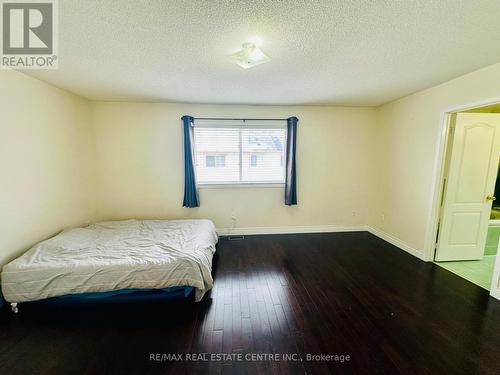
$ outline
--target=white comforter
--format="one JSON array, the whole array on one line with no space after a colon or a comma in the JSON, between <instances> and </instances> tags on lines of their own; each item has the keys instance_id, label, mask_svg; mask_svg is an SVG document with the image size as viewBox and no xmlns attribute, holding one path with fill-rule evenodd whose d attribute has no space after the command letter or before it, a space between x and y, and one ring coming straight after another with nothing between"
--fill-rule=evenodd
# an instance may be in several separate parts
<instances>
[{"instance_id":1,"label":"white comforter","mask_svg":"<svg viewBox=\"0 0 500 375\"><path fill-rule=\"evenodd\" d=\"M198 302L213 285L211 273L212 259L217 241L217 236L213 223L208 220L148 220L144 221L128 220L127 221L101 222L87 227L68 230L33 247L23 255L3 267L1 278L3 295L8 302L25 302L69 294L108 291L133 288L153 288L157 289L178 286L191 286L196 288L195 298Z\"/></svg>"}]
</instances>

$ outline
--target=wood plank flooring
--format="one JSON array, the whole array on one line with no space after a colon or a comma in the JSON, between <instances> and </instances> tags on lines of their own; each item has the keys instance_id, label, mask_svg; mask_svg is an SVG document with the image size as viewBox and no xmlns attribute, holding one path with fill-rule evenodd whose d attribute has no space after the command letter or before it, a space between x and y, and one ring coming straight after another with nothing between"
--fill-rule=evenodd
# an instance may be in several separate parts
<instances>
[{"instance_id":1,"label":"wood plank flooring","mask_svg":"<svg viewBox=\"0 0 500 375\"><path fill-rule=\"evenodd\" d=\"M183 302L142 303L101 306L88 304L72 306L20 306L20 314L15 317L8 310L0 313L0 374L311 374L348 373L360 374L500 374L500 302L489 297L486 291L431 263L424 263L366 232L348 233L252 236L240 241L220 240L214 264L215 286L201 303ZM308 355L338 355L329 359ZM197 358L187 358L187 354L199 354ZM174 354L184 357L180 361Z\"/></svg>"}]
</instances>

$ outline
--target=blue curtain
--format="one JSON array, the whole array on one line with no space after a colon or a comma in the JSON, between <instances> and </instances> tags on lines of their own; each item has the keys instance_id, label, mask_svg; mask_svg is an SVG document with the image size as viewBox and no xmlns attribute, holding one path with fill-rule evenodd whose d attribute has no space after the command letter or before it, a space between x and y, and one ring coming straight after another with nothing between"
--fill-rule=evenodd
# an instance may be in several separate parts
<instances>
[{"instance_id":1,"label":"blue curtain","mask_svg":"<svg viewBox=\"0 0 500 375\"><path fill-rule=\"evenodd\" d=\"M297 205L297 197L296 182L297 178L296 173L296 148L297 126L298 121L297 117L291 117L287 119L287 131L286 166L285 196L285 205Z\"/></svg>"},{"instance_id":2,"label":"blue curtain","mask_svg":"<svg viewBox=\"0 0 500 375\"><path fill-rule=\"evenodd\" d=\"M184 165L185 173L184 194L183 207L199 207L199 201L196 182L194 164L194 153L193 149L194 137L194 118L190 116L183 116L182 119L183 123L184 145Z\"/></svg>"}]
</instances>

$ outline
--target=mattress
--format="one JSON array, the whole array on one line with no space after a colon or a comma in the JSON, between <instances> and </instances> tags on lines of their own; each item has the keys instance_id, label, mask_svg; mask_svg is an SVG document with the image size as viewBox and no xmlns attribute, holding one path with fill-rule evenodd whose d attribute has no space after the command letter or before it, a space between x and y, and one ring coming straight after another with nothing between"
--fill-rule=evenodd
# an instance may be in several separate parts
<instances>
[{"instance_id":1,"label":"mattress","mask_svg":"<svg viewBox=\"0 0 500 375\"><path fill-rule=\"evenodd\" d=\"M26 302L71 294L101 292L126 289L161 289L179 286L190 286L195 288L195 300L200 301L204 295L213 285L211 271L217 236L213 222L206 220L127 220L96 223L84 228L66 230L54 237L38 244L21 256L3 267L1 277L2 291L5 299L10 302Z\"/></svg>"}]
</instances>

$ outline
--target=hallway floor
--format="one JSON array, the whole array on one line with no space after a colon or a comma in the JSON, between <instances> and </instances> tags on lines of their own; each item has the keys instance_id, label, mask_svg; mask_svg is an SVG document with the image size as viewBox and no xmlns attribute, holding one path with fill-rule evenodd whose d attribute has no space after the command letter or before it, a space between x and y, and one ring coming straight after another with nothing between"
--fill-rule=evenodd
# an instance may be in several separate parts
<instances>
[{"instance_id":1,"label":"hallway floor","mask_svg":"<svg viewBox=\"0 0 500 375\"><path fill-rule=\"evenodd\" d=\"M436 264L457 275L485 289L490 290L496 255L487 255L482 260L464 261L440 262L436 262Z\"/></svg>"}]
</instances>

